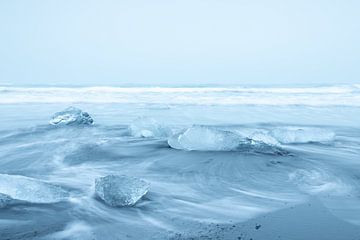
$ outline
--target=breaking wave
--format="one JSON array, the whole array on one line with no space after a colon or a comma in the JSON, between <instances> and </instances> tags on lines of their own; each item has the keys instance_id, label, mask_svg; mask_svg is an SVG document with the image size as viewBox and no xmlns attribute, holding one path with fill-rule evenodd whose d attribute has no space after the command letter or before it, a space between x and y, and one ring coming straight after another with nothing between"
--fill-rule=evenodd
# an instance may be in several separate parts
<instances>
[{"instance_id":1,"label":"breaking wave","mask_svg":"<svg viewBox=\"0 0 360 240\"><path fill-rule=\"evenodd\" d=\"M39 87L26 88L24 87L0 87L0 104L19 103L122 103L130 103L155 104L170 105L172 104L187 105L290 105L327 106L333 106L337 105L346 106L360 106L360 89L358 85L351 85L347 86L316 87L298 88L252 88L236 87L232 88L220 87L205 87L201 88L191 87L184 88L164 87L86 87L79 88Z\"/></svg>"}]
</instances>

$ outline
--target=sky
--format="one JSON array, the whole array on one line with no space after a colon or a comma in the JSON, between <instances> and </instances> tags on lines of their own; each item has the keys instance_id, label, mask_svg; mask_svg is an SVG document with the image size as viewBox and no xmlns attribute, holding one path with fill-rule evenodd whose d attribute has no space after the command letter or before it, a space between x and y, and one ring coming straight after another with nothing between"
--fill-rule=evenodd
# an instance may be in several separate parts
<instances>
[{"instance_id":1,"label":"sky","mask_svg":"<svg viewBox=\"0 0 360 240\"><path fill-rule=\"evenodd\" d=\"M0 4L0 85L152 85L311 85L355 84L360 82L360 0L303 0L299 1L279 0L137 0L2 0Z\"/></svg>"}]
</instances>

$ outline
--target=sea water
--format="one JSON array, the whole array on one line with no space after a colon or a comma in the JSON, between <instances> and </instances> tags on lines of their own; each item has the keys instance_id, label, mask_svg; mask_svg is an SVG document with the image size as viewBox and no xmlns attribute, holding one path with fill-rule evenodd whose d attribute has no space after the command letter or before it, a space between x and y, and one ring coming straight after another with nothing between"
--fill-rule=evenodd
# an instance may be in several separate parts
<instances>
[{"instance_id":1,"label":"sea water","mask_svg":"<svg viewBox=\"0 0 360 240\"><path fill-rule=\"evenodd\" d=\"M344 86L289 88L249 88L237 87L159 88L83 87L76 88L48 87L0 87L0 172L1 176L0 191L0 239L318 239L358 239L360 234L360 89L358 85ZM95 179L109 175L120 175L142 179L150 184L148 192L135 205L128 207L112 207L97 198L95 192ZM76 124L56 126L48 123L54 114L71 106L83 110L93 119L93 124ZM59 193L52 188L61 189L61 198L51 196ZM30 190L32 186L38 191L45 189L41 194ZM40 201L47 197L57 201Z\"/></svg>"}]
</instances>

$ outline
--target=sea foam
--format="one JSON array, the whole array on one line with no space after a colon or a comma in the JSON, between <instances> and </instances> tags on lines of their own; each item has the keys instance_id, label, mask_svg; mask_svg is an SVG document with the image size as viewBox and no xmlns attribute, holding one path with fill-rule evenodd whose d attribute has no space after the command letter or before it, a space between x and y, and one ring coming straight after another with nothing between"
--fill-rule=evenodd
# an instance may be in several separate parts
<instances>
[{"instance_id":1,"label":"sea foam","mask_svg":"<svg viewBox=\"0 0 360 240\"><path fill-rule=\"evenodd\" d=\"M0 104L21 103L123 103L134 104L132 103L171 105L235 105L296 105L319 106L360 106L360 88L356 85L349 85L347 86L313 87L295 88L255 88L235 87L231 88L227 87L189 87L185 88L167 87L83 87L79 88L43 87L34 87L30 88L20 87L0 87Z\"/></svg>"}]
</instances>

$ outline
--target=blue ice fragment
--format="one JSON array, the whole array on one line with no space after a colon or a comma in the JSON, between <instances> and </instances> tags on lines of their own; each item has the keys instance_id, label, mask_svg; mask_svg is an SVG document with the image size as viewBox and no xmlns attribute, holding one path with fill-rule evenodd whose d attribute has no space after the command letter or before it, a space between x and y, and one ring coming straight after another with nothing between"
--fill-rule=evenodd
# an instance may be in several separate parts
<instances>
[{"instance_id":1,"label":"blue ice fragment","mask_svg":"<svg viewBox=\"0 0 360 240\"><path fill-rule=\"evenodd\" d=\"M95 179L95 191L96 195L102 199L108 205L117 207L132 206L144 196L149 190L150 184L138 178L121 175L107 175L109 176L102 177Z\"/></svg>"},{"instance_id":2,"label":"blue ice fragment","mask_svg":"<svg viewBox=\"0 0 360 240\"><path fill-rule=\"evenodd\" d=\"M49 123L52 125L69 125L74 124L85 125L89 125L93 124L93 120L90 115L86 112L85 112L80 109L73 107L69 107L63 111L55 113Z\"/></svg>"},{"instance_id":3,"label":"blue ice fragment","mask_svg":"<svg viewBox=\"0 0 360 240\"><path fill-rule=\"evenodd\" d=\"M194 125L181 133L174 135L168 139L169 146L175 149L193 151L229 151L252 152L268 154L284 155L288 153L281 148L279 143L272 137L261 133L255 133L248 137L245 137L233 132L216 128L215 127Z\"/></svg>"},{"instance_id":4,"label":"blue ice fragment","mask_svg":"<svg viewBox=\"0 0 360 240\"><path fill-rule=\"evenodd\" d=\"M12 199L17 200L34 203L53 203L65 200L69 195L68 191L67 191L60 186L49 183L36 179L28 177L17 175L0 174L0 195L1 201L5 203L10 201L8 197Z\"/></svg>"},{"instance_id":5,"label":"blue ice fragment","mask_svg":"<svg viewBox=\"0 0 360 240\"><path fill-rule=\"evenodd\" d=\"M172 137L168 140L168 144L172 147L176 149L192 150L199 151L229 151L236 150L239 146L245 139L234 133L213 128L205 126L194 126L189 128L182 133Z\"/></svg>"}]
</instances>

